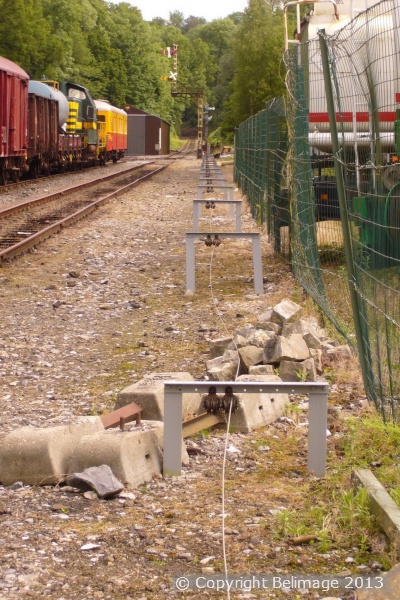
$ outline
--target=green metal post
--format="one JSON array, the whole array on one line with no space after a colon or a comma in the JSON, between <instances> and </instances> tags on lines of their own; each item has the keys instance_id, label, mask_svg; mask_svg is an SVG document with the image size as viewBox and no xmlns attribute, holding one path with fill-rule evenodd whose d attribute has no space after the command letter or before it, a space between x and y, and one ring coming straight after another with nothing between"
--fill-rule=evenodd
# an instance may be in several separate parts
<instances>
[{"instance_id":1,"label":"green metal post","mask_svg":"<svg viewBox=\"0 0 400 600\"><path fill-rule=\"evenodd\" d=\"M344 177L341 162L339 158L340 149L338 139L338 135L331 77L329 62L328 47L324 36L326 31L320 30L318 33L320 46L328 113L331 131L332 149L339 202L344 243L347 270L348 274L350 295L359 354L359 359L366 391L369 392L376 404L376 395L372 385L369 385L370 380L366 358L366 351L362 328L360 313L360 307L355 286L356 282L352 251L351 236L349 224Z\"/></svg>"}]
</instances>

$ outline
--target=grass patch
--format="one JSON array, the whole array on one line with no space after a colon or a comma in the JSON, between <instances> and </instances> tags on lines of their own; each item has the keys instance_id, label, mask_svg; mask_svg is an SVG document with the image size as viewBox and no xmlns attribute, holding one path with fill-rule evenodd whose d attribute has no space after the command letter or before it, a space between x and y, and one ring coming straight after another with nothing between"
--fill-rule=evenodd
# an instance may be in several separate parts
<instances>
[{"instance_id":1,"label":"grass patch","mask_svg":"<svg viewBox=\"0 0 400 600\"><path fill-rule=\"evenodd\" d=\"M376 414L359 418L350 418L342 423L342 437L338 439L329 454L331 468L323 479L316 480L302 479L299 483L303 500L296 509L283 510L276 515L272 528L272 535L278 539L298 536L306 534L315 534L318 540L314 542L317 551L322 553L338 548L351 552L357 564L376 560L389 569L395 561L395 557L376 541L381 534L375 518L370 512L368 498L365 489L354 490L349 477L353 468L371 468L379 480L391 495L395 502L400 503L400 492L398 467L400 452L400 427L392 423L385 424ZM279 461L283 469L284 460L281 452Z\"/></svg>"}]
</instances>

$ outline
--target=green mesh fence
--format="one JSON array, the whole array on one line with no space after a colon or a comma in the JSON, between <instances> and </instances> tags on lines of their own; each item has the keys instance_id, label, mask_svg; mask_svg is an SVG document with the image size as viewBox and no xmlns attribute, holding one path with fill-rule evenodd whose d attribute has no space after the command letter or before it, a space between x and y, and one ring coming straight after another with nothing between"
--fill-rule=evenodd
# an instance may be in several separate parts
<instances>
[{"instance_id":1,"label":"green mesh fence","mask_svg":"<svg viewBox=\"0 0 400 600\"><path fill-rule=\"evenodd\" d=\"M266 108L240 125L235 134L235 179L242 191L246 195L251 207L253 216L259 224L265 224L268 232L274 239L275 249L288 257L290 249L289 242L289 226L290 220L288 192L286 185L286 179L283 172L288 147L287 124L283 99L274 99L266 104Z\"/></svg>"},{"instance_id":2,"label":"green mesh fence","mask_svg":"<svg viewBox=\"0 0 400 600\"><path fill-rule=\"evenodd\" d=\"M237 132L235 146L235 178L252 205L253 214L266 224L276 249L290 258L295 276L349 343L358 348L366 390L385 418L400 419L400 210L400 37L400 10L395 2L387 0L360 14L335 34L292 46L285 56L287 75L286 119L279 101L280 112L275 110L273 100L263 112L241 124Z\"/></svg>"}]
</instances>

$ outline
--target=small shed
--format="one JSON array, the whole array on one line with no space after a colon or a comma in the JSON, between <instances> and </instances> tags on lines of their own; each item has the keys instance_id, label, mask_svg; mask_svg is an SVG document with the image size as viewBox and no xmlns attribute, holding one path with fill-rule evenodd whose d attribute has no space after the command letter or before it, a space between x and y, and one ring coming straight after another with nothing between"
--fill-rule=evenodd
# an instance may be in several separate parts
<instances>
[{"instance_id":1,"label":"small shed","mask_svg":"<svg viewBox=\"0 0 400 600\"><path fill-rule=\"evenodd\" d=\"M157 115L153 115L135 107L130 105L126 105L122 108L128 113L128 138L126 155L165 155L170 153L170 124Z\"/></svg>"}]
</instances>

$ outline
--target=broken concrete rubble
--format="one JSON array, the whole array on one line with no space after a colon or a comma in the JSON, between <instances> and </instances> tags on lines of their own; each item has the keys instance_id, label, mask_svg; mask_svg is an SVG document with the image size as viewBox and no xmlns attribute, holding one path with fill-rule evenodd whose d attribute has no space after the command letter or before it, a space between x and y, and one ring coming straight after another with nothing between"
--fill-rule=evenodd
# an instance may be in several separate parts
<instances>
[{"instance_id":1,"label":"broken concrete rubble","mask_svg":"<svg viewBox=\"0 0 400 600\"><path fill-rule=\"evenodd\" d=\"M301 334L292 334L287 337L281 336L277 336L267 341L264 347L263 362L269 364L279 363L284 360L289 361L302 361L307 359L310 355L306 342Z\"/></svg>"},{"instance_id":2,"label":"broken concrete rubble","mask_svg":"<svg viewBox=\"0 0 400 600\"><path fill-rule=\"evenodd\" d=\"M206 363L208 378L214 381L227 381L235 378L235 374L244 375L248 374L255 375L278 373L283 381L316 381L318 376L323 373L324 366L337 360L349 358L352 353L348 345L341 346L334 340L329 339L324 330L320 328L315 318L301 315L301 306L287 299L261 314L256 324L242 327L233 332L232 341L226 346L230 353L226 349L216 358L215 353L218 347L225 348L211 340L210 347L214 358ZM258 348L263 348L262 360L259 360ZM238 361L240 361L240 366L238 371ZM228 342L228 338L223 338Z\"/></svg>"},{"instance_id":3,"label":"broken concrete rubble","mask_svg":"<svg viewBox=\"0 0 400 600\"><path fill-rule=\"evenodd\" d=\"M110 467L104 464L97 467L91 467L80 473L75 473L67 478L66 483L71 486L79 489L88 490L94 490L100 498L108 499L114 496L121 492L124 488L124 486L114 475Z\"/></svg>"},{"instance_id":4,"label":"broken concrete rubble","mask_svg":"<svg viewBox=\"0 0 400 600\"><path fill-rule=\"evenodd\" d=\"M287 323L295 321L300 314L302 309L300 305L297 304L289 299L284 299L272 308L271 321L275 323Z\"/></svg>"}]
</instances>

